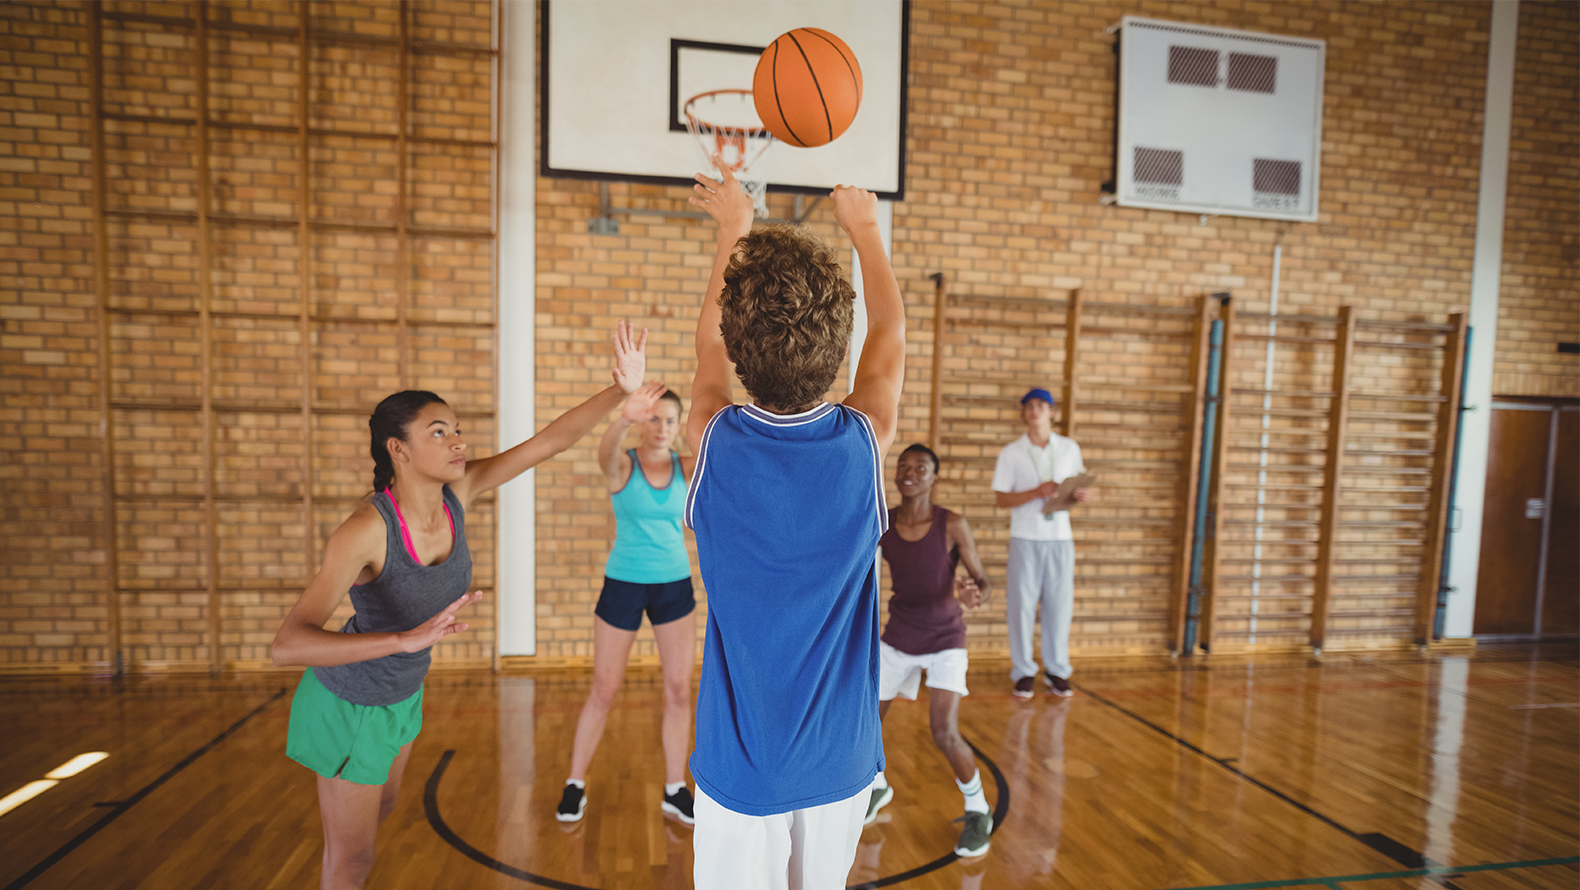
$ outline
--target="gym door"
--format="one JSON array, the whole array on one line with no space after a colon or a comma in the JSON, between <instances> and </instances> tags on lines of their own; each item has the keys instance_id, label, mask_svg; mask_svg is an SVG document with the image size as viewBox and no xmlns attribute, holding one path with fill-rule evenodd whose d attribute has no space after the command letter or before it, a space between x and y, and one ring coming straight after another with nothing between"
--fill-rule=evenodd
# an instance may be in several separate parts
<instances>
[{"instance_id":1,"label":"gym door","mask_svg":"<svg viewBox=\"0 0 1580 890\"><path fill-rule=\"evenodd\" d=\"M1552 402L1499 402L1493 404L1473 633L1478 636L1527 638L1580 633L1580 407Z\"/></svg>"}]
</instances>

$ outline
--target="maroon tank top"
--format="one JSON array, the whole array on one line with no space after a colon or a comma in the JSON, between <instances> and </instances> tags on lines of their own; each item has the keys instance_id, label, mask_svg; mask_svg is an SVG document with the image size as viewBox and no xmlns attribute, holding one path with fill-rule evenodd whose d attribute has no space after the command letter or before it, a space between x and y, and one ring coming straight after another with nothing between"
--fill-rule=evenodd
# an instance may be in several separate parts
<instances>
[{"instance_id":1,"label":"maroon tank top","mask_svg":"<svg viewBox=\"0 0 1580 890\"><path fill-rule=\"evenodd\" d=\"M953 593L954 573L957 558L950 554L947 533L948 510L934 504L932 524L924 538L913 542L902 539L896 529L897 508L889 509L889 526L879 542L884 559L888 562L892 588L888 620L881 640L900 651L912 655L923 655L966 646L966 630L962 608Z\"/></svg>"}]
</instances>

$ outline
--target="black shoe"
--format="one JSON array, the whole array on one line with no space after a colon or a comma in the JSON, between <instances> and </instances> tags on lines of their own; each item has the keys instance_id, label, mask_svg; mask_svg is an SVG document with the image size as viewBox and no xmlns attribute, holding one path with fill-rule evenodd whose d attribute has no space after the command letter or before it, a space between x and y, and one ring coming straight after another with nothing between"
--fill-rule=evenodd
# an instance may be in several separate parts
<instances>
[{"instance_id":1,"label":"black shoe","mask_svg":"<svg viewBox=\"0 0 1580 890\"><path fill-rule=\"evenodd\" d=\"M688 788L682 787L672 795L665 795L661 804L661 810L676 817L680 821L687 825L694 825L695 819L693 810L694 806L693 797Z\"/></svg>"},{"instance_id":2,"label":"black shoe","mask_svg":"<svg viewBox=\"0 0 1580 890\"><path fill-rule=\"evenodd\" d=\"M1050 694L1062 697L1069 697L1073 695L1068 679L1056 676L1051 673L1045 673L1045 678L1050 688Z\"/></svg>"},{"instance_id":3,"label":"black shoe","mask_svg":"<svg viewBox=\"0 0 1580 890\"><path fill-rule=\"evenodd\" d=\"M563 795L556 811L556 819L561 822L576 822L582 820L585 810L587 801L584 789L574 784L567 784L564 789Z\"/></svg>"},{"instance_id":4,"label":"black shoe","mask_svg":"<svg viewBox=\"0 0 1580 890\"><path fill-rule=\"evenodd\" d=\"M1031 698L1034 693L1034 676L1027 676L1016 680L1013 689L1013 695L1018 698L1027 699Z\"/></svg>"},{"instance_id":5,"label":"black shoe","mask_svg":"<svg viewBox=\"0 0 1580 890\"><path fill-rule=\"evenodd\" d=\"M969 811L961 818L954 821L964 821L964 828L954 850L955 854L963 858L969 858L984 855L990 847L990 837L992 830L992 814Z\"/></svg>"}]
</instances>

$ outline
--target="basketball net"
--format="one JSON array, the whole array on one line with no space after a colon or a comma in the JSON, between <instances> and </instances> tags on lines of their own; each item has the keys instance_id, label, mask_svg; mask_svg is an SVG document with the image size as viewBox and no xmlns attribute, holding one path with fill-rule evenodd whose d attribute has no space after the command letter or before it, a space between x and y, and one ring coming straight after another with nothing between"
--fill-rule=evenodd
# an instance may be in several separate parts
<instances>
[{"instance_id":1,"label":"basketball net","mask_svg":"<svg viewBox=\"0 0 1580 890\"><path fill-rule=\"evenodd\" d=\"M688 130L697 140L707 164L730 171L752 199L756 216L766 218L766 178L759 163L775 139L758 119L750 90L727 89L705 92L686 101L683 111Z\"/></svg>"}]
</instances>

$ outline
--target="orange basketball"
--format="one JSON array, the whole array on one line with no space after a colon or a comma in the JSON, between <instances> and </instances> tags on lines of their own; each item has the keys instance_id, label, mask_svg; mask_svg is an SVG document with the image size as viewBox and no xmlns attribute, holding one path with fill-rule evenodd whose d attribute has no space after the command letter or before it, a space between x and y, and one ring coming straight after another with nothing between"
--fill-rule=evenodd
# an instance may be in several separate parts
<instances>
[{"instance_id":1,"label":"orange basketball","mask_svg":"<svg viewBox=\"0 0 1580 890\"><path fill-rule=\"evenodd\" d=\"M780 36L762 52L753 80L753 95L758 114L765 127L779 140L797 147L816 147L832 141L848 128L856 116L862 96L862 71L851 49L837 36L818 28L797 28Z\"/></svg>"}]
</instances>

